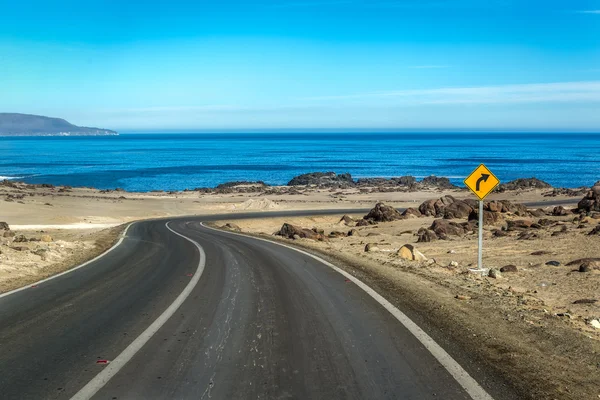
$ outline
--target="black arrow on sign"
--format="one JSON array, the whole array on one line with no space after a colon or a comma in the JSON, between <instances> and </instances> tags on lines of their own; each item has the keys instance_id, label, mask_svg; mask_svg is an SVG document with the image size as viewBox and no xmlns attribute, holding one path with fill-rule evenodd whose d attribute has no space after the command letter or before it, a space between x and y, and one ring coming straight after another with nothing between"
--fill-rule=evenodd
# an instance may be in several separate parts
<instances>
[{"instance_id":1,"label":"black arrow on sign","mask_svg":"<svg viewBox=\"0 0 600 400\"><path fill-rule=\"evenodd\" d=\"M486 182L490 175L488 174L484 174L482 173L480 178L477 180L476 185L476 191L480 191L480 185L482 181L485 182Z\"/></svg>"}]
</instances>

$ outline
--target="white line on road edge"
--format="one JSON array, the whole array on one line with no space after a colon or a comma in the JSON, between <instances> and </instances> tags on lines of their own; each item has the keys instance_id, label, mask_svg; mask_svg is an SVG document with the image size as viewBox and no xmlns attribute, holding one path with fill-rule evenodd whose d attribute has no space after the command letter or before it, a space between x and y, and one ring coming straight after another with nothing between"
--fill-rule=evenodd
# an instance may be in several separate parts
<instances>
[{"instance_id":1,"label":"white line on road edge","mask_svg":"<svg viewBox=\"0 0 600 400\"><path fill-rule=\"evenodd\" d=\"M203 227L224 233L263 241L285 247L308 256L333 269L354 283L362 289L394 316L397 320L409 330L453 377L464 389L470 396L474 400L494 400L467 372L439 345L423 330L407 316L374 290L357 278L329 262L317 256L303 250L281 243L261 238L216 229L205 225L201 223Z\"/></svg>"},{"instance_id":2,"label":"white line on road edge","mask_svg":"<svg viewBox=\"0 0 600 400\"><path fill-rule=\"evenodd\" d=\"M101 254L90 260L84 263L65 271L60 273L30 284L24 286L2 294L0 294L0 298L8 296L18 292L43 283L67 274L86 266L95 261L103 257L110 252L117 248L123 241L126 236L128 230L134 223L130 223L121 234L119 241L110 248Z\"/></svg>"},{"instance_id":3,"label":"white line on road edge","mask_svg":"<svg viewBox=\"0 0 600 400\"><path fill-rule=\"evenodd\" d=\"M169 307L143 332L122 352L114 359L97 375L85 386L70 399L72 400L85 400L89 399L93 396L116 374L123 368L126 364L152 337L169 319L189 296L199 281L205 266L206 256L202 247L195 241L177 232L170 228L167 221L165 225L170 231L194 244L197 248L200 254L200 258L196 272L188 284L181 293Z\"/></svg>"}]
</instances>

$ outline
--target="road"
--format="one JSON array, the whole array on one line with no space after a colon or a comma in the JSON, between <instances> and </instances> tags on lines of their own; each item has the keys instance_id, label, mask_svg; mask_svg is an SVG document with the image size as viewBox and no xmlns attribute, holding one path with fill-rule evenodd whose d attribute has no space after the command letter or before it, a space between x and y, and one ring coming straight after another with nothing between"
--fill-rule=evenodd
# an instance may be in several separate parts
<instances>
[{"instance_id":1,"label":"road","mask_svg":"<svg viewBox=\"0 0 600 400\"><path fill-rule=\"evenodd\" d=\"M113 399L465 399L472 398L431 352L393 315L355 283L308 255L273 243L205 228L200 222L225 218L219 216L137 222L131 225L122 243L103 257L81 268L38 285L0 298L0 391L2 399L69 399L78 394L78 398ZM357 210L336 210L336 214Z\"/></svg>"}]
</instances>

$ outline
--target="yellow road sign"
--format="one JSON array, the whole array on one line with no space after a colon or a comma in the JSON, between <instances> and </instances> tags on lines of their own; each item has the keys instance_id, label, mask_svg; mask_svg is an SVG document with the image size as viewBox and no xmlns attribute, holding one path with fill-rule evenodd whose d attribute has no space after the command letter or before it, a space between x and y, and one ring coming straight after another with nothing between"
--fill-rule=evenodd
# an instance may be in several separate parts
<instances>
[{"instance_id":1,"label":"yellow road sign","mask_svg":"<svg viewBox=\"0 0 600 400\"><path fill-rule=\"evenodd\" d=\"M488 196L493 190L500 182L496 176L483 164L482 164L477 168L464 180L464 184L481 200Z\"/></svg>"}]
</instances>

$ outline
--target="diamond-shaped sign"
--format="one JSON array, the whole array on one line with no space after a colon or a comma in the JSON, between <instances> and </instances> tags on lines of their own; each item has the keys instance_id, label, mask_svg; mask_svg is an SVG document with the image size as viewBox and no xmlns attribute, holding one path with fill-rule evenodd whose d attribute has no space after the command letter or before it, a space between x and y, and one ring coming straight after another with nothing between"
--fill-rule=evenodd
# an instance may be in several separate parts
<instances>
[{"instance_id":1,"label":"diamond-shaped sign","mask_svg":"<svg viewBox=\"0 0 600 400\"><path fill-rule=\"evenodd\" d=\"M498 178L483 164L482 164L477 168L464 180L464 184L481 200L488 196L496 187L500 182Z\"/></svg>"}]
</instances>

